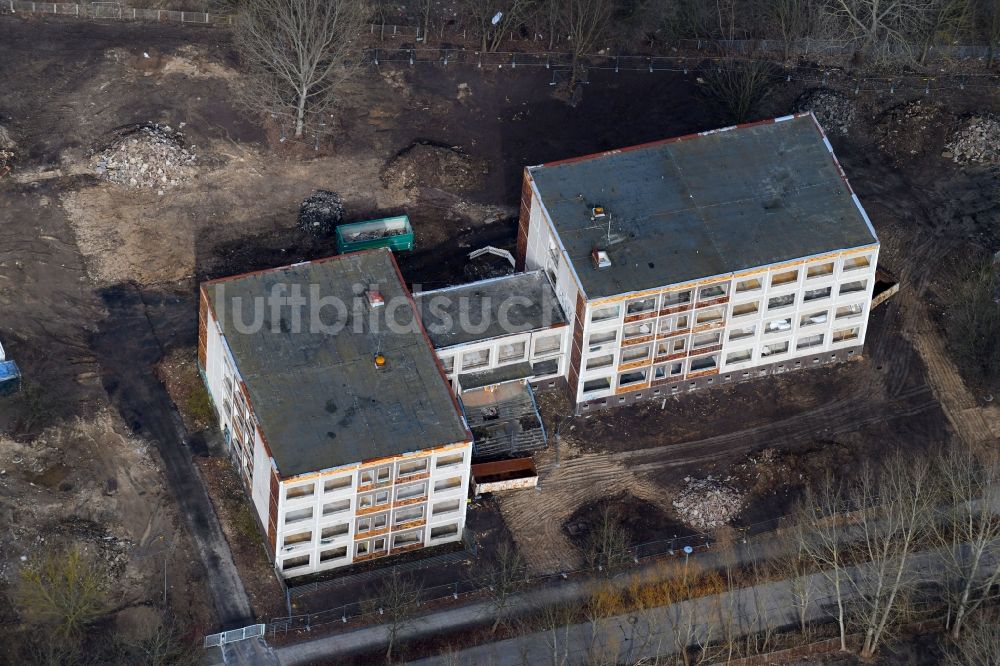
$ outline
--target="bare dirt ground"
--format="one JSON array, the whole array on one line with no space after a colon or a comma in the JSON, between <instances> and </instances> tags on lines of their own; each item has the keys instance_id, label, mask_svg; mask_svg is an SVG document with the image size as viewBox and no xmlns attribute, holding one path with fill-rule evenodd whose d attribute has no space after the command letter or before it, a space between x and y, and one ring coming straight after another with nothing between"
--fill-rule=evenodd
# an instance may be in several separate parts
<instances>
[{"instance_id":1,"label":"bare dirt ground","mask_svg":"<svg viewBox=\"0 0 1000 666\"><path fill-rule=\"evenodd\" d=\"M197 323L195 288L197 280L332 254L332 241L308 237L294 225L298 204L315 189L330 189L343 196L349 220L407 212L416 230L417 250L398 256L406 279L428 288L463 281L466 253L487 244L513 249L522 166L710 128L722 123L700 100L693 74L592 72L582 103L573 109L552 96L546 70L424 66L361 72L344 91L344 105L320 146L276 142L277 128L264 128L233 105L236 66L225 32L187 26L81 23L1 17L0 38L14 67L0 69L0 119L19 146L16 167L0 184L0 337L27 376L27 391L0 406L0 428L31 442L45 429L113 404L130 430L160 447L174 501L198 495L202 482L190 458L211 452L199 421L188 418L183 442L177 442L178 419L160 377L177 397L193 378L189 351L168 357L158 378L153 368L166 354L193 347ZM885 112L911 100L864 98L851 133L831 139L883 242L882 262L902 279L901 293L872 316L864 360L562 422L567 406L543 401L548 430L562 437L537 457L542 489L503 497L497 503L511 533L536 573L579 568L581 540L599 504L620 499L635 541L685 532L671 506L686 477L731 477L748 498L736 524L754 524L784 512L811 473L827 468L847 475L862 460L901 447L925 448L945 443L954 435L979 446L996 444L1000 412L966 389L931 317L948 293L935 275L971 247L998 248L997 173L982 168L960 167L940 156L947 133L936 125L911 152L899 153L898 137L913 134L886 125L908 115ZM90 161L119 128L147 121L181 128L198 159L194 177L161 195L103 181ZM948 120L997 108L996 93L955 92L943 102ZM804 89L794 81L775 89L761 117L785 114ZM762 477L750 461L764 448L776 450L785 478ZM420 172L413 164L426 148L449 174ZM271 612L274 600L250 591L257 616ZM187 529L223 539L202 514ZM235 510L225 521L230 542L239 538ZM483 534L498 529L486 519Z\"/></svg>"}]
</instances>

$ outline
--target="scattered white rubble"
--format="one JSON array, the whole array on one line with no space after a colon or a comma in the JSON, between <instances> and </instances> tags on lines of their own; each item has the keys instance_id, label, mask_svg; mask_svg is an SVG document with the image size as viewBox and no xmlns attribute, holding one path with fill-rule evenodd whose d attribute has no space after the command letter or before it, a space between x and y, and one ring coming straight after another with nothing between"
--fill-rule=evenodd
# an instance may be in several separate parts
<instances>
[{"instance_id":1,"label":"scattered white rubble","mask_svg":"<svg viewBox=\"0 0 1000 666\"><path fill-rule=\"evenodd\" d=\"M113 182L136 188L156 188L158 192L175 186L191 178L195 172L196 155L184 147L183 135L167 126L149 122L124 134L107 149L95 156L93 162L96 173Z\"/></svg>"},{"instance_id":2,"label":"scattered white rubble","mask_svg":"<svg viewBox=\"0 0 1000 666\"><path fill-rule=\"evenodd\" d=\"M950 140L946 145L942 156L951 159L957 163L966 163L971 162L983 164L995 164L1000 163L1000 119L989 115L971 117L953 134Z\"/></svg>"},{"instance_id":3,"label":"scattered white rubble","mask_svg":"<svg viewBox=\"0 0 1000 666\"><path fill-rule=\"evenodd\" d=\"M797 108L801 111L812 111L816 118L827 134L834 134L845 136L849 133L857 115L857 106L853 100L836 91L824 88L818 88L806 92L798 99Z\"/></svg>"},{"instance_id":4,"label":"scattered white rubble","mask_svg":"<svg viewBox=\"0 0 1000 666\"><path fill-rule=\"evenodd\" d=\"M741 511L745 499L744 495L731 486L710 476L703 479L685 478L686 485L672 505L682 520L695 529L704 530L716 529L729 523Z\"/></svg>"}]
</instances>

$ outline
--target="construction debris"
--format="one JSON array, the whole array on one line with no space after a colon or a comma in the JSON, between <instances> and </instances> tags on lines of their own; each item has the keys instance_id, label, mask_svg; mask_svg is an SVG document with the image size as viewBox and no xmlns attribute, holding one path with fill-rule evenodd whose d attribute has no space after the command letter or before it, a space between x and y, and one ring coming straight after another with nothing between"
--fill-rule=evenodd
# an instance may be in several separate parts
<instances>
[{"instance_id":1,"label":"construction debris","mask_svg":"<svg viewBox=\"0 0 1000 666\"><path fill-rule=\"evenodd\" d=\"M995 164L1000 163L1000 119L990 115L969 118L953 135L945 147L942 157L952 160L957 163L964 163Z\"/></svg>"},{"instance_id":2,"label":"construction debris","mask_svg":"<svg viewBox=\"0 0 1000 666\"><path fill-rule=\"evenodd\" d=\"M167 126L154 123L148 123L124 130L111 146L94 157L93 164L97 174L112 182L132 187L156 189L161 192L191 178L195 172L196 155L185 148L183 135Z\"/></svg>"},{"instance_id":3,"label":"construction debris","mask_svg":"<svg viewBox=\"0 0 1000 666\"><path fill-rule=\"evenodd\" d=\"M15 156L14 149L16 145L9 132L6 128L0 125L0 175L13 163Z\"/></svg>"},{"instance_id":4,"label":"construction debris","mask_svg":"<svg viewBox=\"0 0 1000 666\"><path fill-rule=\"evenodd\" d=\"M331 234L342 221L344 213L344 208L341 197L337 194L328 190L318 190L301 203L298 219L299 227L306 232L319 236Z\"/></svg>"},{"instance_id":5,"label":"construction debris","mask_svg":"<svg viewBox=\"0 0 1000 666\"><path fill-rule=\"evenodd\" d=\"M848 135L857 115L857 106L854 101L843 94L827 88L817 88L804 92L796 102L796 107L799 111L806 112L811 111L827 134L844 136Z\"/></svg>"},{"instance_id":6,"label":"construction debris","mask_svg":"<svg viewBox=\"0 0 1000 666\"><path fill-rule=\"evenodd\" d=\"M682 520L695 529L704 530L716 529L725 525L743 509L745 496L731 486L710 476L703 479L695 479L691 477L685 477L686 485L672 505Z\"/></svg>"},{"instance_id":7,"label":"construction debris","mask_svg":"<svg viewBox=\"0 0 1000 666\"><path fill-rule=\"evenodd\" d=\"M472 158L465 154L456 146L449 147L423 142L417 142L400 152L387 166L382 174L382 180L388 187L396 189L408 189L418 187L434 188L452 192L470 190L479 186L487 169L486 163Z\"/></svg>"},{"instance_id":8,"label":"construction debris","mask_svg":"<svg viewBox=\"0 0 1000 666\"><path fill-rule=\"evenodd\" d=\"M922 154L932 147L941 145L945 122L950 122L942 104L918 100L888 109L877 118L873 134L881 150L898 158L905 158Z\"/></svg>"}]
</instances>

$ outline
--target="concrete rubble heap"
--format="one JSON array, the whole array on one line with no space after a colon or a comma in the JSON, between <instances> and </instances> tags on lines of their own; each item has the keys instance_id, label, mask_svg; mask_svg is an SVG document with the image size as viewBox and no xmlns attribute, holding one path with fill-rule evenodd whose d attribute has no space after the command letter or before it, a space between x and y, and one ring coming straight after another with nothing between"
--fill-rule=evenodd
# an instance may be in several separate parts
<instances>
[{"instance_id":1,"label":"concrete rubble heap","mask_svg":"<svg viewBox=\"0 0 1000 666\"><path fill-rule=\"evenodd\" d=\"M14 151L15 143L6 129L0 124L0 171L13 162L15 155Z\"/></svg>"},{"instance_id":2,"label":"concrete rubble heap","mask_svg":"<svg viewBox=\"0 0 1000 666\"><path fill-rule=\"evenodd\" d=\"M341 197L337 194L328 190L318 190L302 202L299 213L298 222L300 228L309 233L319 236L331 234L342 221L344 214L344 207Z\"/></svg>"},{"instance_id":3,"label":"concrete rubble heap","mask_svg":"<svg viewBox=\"0 0 1000 666\"><path fill-rule=\"evenodd\" d=\"M952 135L951 140L947 143L942 156L951 159L957 163L966 163L995 164L1000 163L1000 119L990 116L977 116L969 119Z\"/></svg>"},{"instance_id":4,"label":"concrete rubble heap","mask_svg":"<svg viewBox=\"0 0 1000 666\"><path fill-rule=\"evenodd\" d=\"M840 93L826 88L818 88L806 92L800 97L796 106L801 111L812 111L816 118L827 134L844 136L848 135L857 115L857 107L853 100Z\"/></svg>"},{"instance_id":5,"label":"concrete rubble heap","mask_svg":"<svg viewBox=\"0 0 1000 666\"><path fill-rule=\"evenodd\" d=\"M95 171L109 181L132 187L157 189L161 192L193 177L196 155L184 147L183 135L166 125L147 123L136 128L121 136L107 149L95 156L94 161Z\"/></svg>"},{"instance_id":6,"label":"concrete rubble heap","mask_svg":"<svg viewBox=\"0 0 1000 666\"><path fill-rule=\"evenodd\" d=\"M673 506L681 520L695 529L704 530L716 529L725 525L742 509L745 497L741 493L729 485L708 475L705 479L684 478L687 484L673 502Z\"/></svg>"}]
</instances>

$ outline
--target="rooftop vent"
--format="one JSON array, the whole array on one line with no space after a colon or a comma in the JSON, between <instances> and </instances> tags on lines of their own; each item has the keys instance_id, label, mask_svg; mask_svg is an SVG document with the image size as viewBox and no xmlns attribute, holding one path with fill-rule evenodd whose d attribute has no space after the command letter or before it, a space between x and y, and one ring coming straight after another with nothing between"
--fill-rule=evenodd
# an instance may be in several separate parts
<instances>
[{"instance_id":1,"label":"rooftop vent","mask_svg":"<svg viewBox=\"0 0 1000 666\"><path fill-rule=\"evenodd\" d=\"M610 267L612 264L609 254L604 250L594 249L592 253L592 260L595 268L602 269Z\"/></svg>"},{"instance_id":2,"label":"rooftop vent","mask_svg":"<svg viewBox=\"0 0 1000 666\"><path fill-rule=\"evenodd\" d=\"M600 219L606 217L606 212L604 206L595 206L591 208L591 213L592 219Z\"/></svg>"},{"instance_id":3,"label":"rooftop vent","mask_svg":"<svg viewBox=\"0 0 1000 666\"><path fill-rule=\"evenodd\" d=\"M384 298L380 291L379 290L366 290L366 296L369 307L373 309L384 305Z\"/></svg>"}]
</instances>

